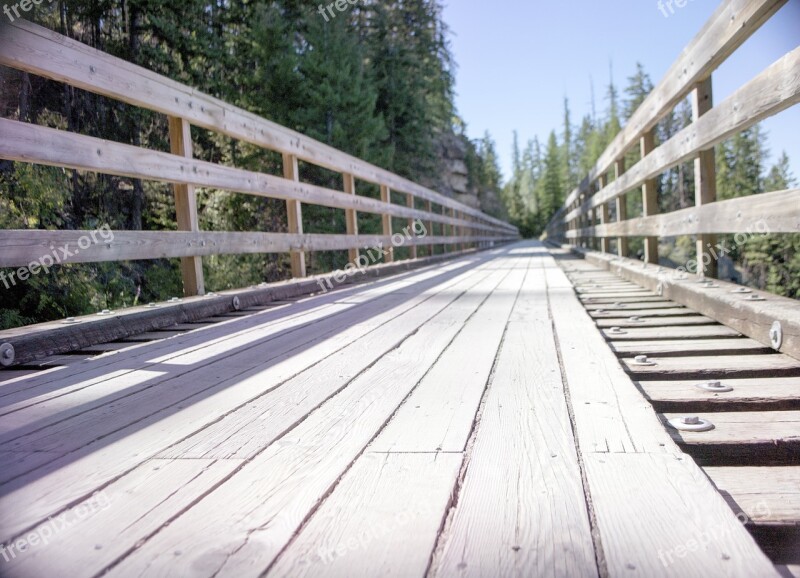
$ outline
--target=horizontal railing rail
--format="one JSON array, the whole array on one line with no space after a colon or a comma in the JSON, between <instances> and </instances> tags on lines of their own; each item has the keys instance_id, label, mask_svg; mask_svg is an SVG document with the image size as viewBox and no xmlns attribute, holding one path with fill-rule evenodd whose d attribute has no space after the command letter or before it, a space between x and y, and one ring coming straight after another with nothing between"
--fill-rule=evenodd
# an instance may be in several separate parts
<instances>
[{"instance_id":1,"label":"horizontal railing rail","mask_svg":"<svg viewBox=\"0 0 800 578\"><path fill-rule=\"evenodd\" d=\"M717 202L715 146L763 120L800 103L800 47L791 51L717 105L713 104L712 73L785 4L787 0L726 0L631 117L578 187L571 192L546 228L546 236L551 240L568 242L574 246L611 252L611 239L616 239L616 254L628 258L628 238L643 238L643 260L648 263L658 263L658 238L695 234L698 259L715 243L715 234L751 233L757 224L767 228L758 232L800 233L800 190L778 191ZM695 207L659 214L656 179L670 169L694 160ZM692 98L693 123L656 147L655 133L658 123L686 97ZM642 215L633 219L627 215L627 197L632 194L642 194ZM698 268L698 275L717 277L716 260ZM638 146L641 160L626 168L626 154Z\"/></svg>"},{"instance_id":2,"label":"horizontal railing rail","mask_svg":"<svg viewBox=\"0 0 800 578\"><path fill-rule=\"evenodd\" d=\"M63 263L169 258L180 258L185 295L201 295L205 292L201 257L220 254L291 253L293 277L306 276L305 251L348 250L352 261L363 246L392 245L392 219L420 220L426 225L441 224L443 234L405 240L411 258L416 258L418 245L458 250L519 239L519 231L507 223L369 163L148 70L99 51L32 23L19 20L6 26L0 39L0 64L168 116L171 153L129 145L9 119L0 119L0 158L10 160L173 184L178 231L113 231L108 240L96 239L77 254L65 257ZM288 232L212 232L200 230L195 189L200 187L287 201ZM197 126L283 155L283 177L192 159L191 126ZM55 242L76 242L86 236L82 231L0 230L0 267L22 267L36 261ZM303 234L302 205L307 204L346 210L346 234ZM302 161L341 174L345 190L336 190L301 182L298 162ZM382 235L358 235L358 212L382 215ZM356 179L380 187L381 200L356 194ZM406 205L392 203L392 193L405 196ZM384 260L393 261L394 252L387 250ZM425 210L417 209L417 199L425 202Z\"/></svg>"}]
</instances>

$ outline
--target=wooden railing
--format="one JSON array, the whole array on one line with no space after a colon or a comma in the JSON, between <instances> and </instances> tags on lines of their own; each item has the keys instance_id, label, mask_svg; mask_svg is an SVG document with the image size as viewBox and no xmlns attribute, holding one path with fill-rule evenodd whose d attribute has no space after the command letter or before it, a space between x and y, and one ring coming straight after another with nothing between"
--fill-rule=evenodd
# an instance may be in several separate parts
<instances>
[{"instance_id":1,"label":"wooden railing","mask_svg":"<svg viewBox=\"0 0 800 578\"><path fill-rule=\"evenodd\" d=\"M170 154L7 119L0 119L0 158L173 184L178 231L113 231L113 241L98 240L62 262L92 262L171 258L180 258L185 295L201 295L205 292L201 257L215 254L291 253L293 277L306 276L305 252L347 250L354 261L361 247L392 246L392 218L442 224L442 235L406 239L412 259L416 257L416 245L443 246L444 250L482 247L519 238L517 228L392 173L150 71L94 49L39 26L20 20L4 27L0 39L0 64L166 115L169 120ZM200 230L195 191L196 186L286 200L289 232L210 232ZM283 155L283 178L192 159L192 124ZM23 267L51 252L50 247L87 238L85 231L4 230L0 232L0 267ZM302 207L305 203L346 210L346 230L339 234L303 234ZM343 175L343 192L300 182L299 160ZM358 216L361 212L382 215L382 235L359 235ZM356 194L356 179L380 186L381 200ZM405 205L392 203L392 192L406 196ZM425 200L425 210L417 209L415 199ZM394 258L390 251L385 260Z\"/></svg>"},{"instance_id":2,"label":"wooden railing","mask_svg":"<svg viewBox=\"0 0 800 578\"><path fill-rule=\"evenodd\" d=\"M762 233L800 233L800 190L777 191L725 200L716 201L715 146L751 126L800 102L800 46L787 54L716 106L712 101L712 73L785 4L786 0L726 0L629 120L578 187L568 195L565 203L547 226L545 236L549 242L566 243L590 261L733 328L758 341L800 359L800 302L720 281L708 282L703 279L718 276L716 265L719 255L731 247L715 240L715 235L730 234L743 238ZM677 165L694 161L696 206L659 215L657 178ZM679 270L658 266L658 238L696 235L696 257ZM693 122L667 141L655 146L655 128L687 95L693 102ZM629 219L626 198L631 195L642 195L642 215ZM641 237L643 254L630 259L628 240ZM639 146L642 160L626 168L626 153ZM690 273L700 276L699 282Z\"/></svg>"},{"instance_id":3,"label":"wooden railing","mask_svg":"<svg viewBox=\"0 0 800 578\"><path fill-rule=\"evenodd\" d=\"M616 239L616 254L628 257L628 238L643 237L643 258L646 263L658 263L658 238L695 234L700 276L717 277L716 259L703 259L704 254L715 247L714 235L726 233L752 233L756 223L765 223L771 233L800 233L800 191L782 191L716 202L715 145L769 117L800 102L800 48L791 51L718 105L713 104L712 73L784 4L787 0L726 0L630 119L627 125L615 138L580 185L568 195L565 203L548 225L546 233L550 240L564 240L575 246L609 252L612 239ZM662 173L694 159L695 207L659 215L656 180ZM656 125L687 96L692 97L693 123L668 140L655 147ZM643 216L628 219L626 196L642 194ZM629 168L625 166L626 152L639 146L642 160ZM617 214L614 223L609 219L612 213Z\"/></svg>"}]
</instances>

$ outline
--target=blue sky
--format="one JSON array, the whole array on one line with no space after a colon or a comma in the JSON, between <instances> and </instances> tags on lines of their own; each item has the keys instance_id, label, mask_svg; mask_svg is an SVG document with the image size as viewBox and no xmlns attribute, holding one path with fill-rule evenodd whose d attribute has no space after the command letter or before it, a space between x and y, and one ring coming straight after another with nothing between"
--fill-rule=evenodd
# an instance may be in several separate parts
<instances>
[{"instance_id":1,"label":"blue sky","mask_svg":"<svg viewBox=\"0 0 800 578\"><path fill-rule=\"evenodd\" d=\"M564 95L569 97L574 125L591 110L591 78L594 82L598 113L602 113L606 105L605 94L612 61L614 81L621 90L627 85L627 77L634 73L636 61L641 62L656 84L720 4L715 0L691 0L666 18L659 9L657 0L551 0L446 0L444 18L450 27L453 53L458 64L456 91L458 111L467 123L469 136L477 139L488 129L496 141L504 175L510 175L512 131L518 130L521 144L537 135L543 141L554 127L561 132ZM721 102L742 85L786 53L800 45L800 0L790 1L734 54L713 76L715 102ZM800 181L800 106L796 106L762 123L768 134L772 160L784 149L790 156L795 177Z\"/></svg>"}]
</instances>

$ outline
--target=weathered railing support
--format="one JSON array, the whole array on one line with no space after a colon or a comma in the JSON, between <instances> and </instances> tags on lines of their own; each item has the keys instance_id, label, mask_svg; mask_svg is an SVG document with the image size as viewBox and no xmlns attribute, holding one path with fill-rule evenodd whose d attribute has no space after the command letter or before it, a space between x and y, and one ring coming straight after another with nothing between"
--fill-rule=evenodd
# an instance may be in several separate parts
<instances>
[{"instance_id":1,"label":"weathered railing support","mask_svg":"<svg viewBox=\"0 0 800 578\"><path fill-rule=\"evenodd\" d=\"M388 239L387 246L383 248L386 252L384 258L384 262L389 263L394 262L394 248L391 239L393 234L392 221L392 216L389 212L382 214L382 229L383 235ZM380 188L381 199L384 203L391 204L391 189L385 185L381 185Z\"/></svg>"},{"instance_id":2,"label":"weathered railing support","mask_svg":"<svg viewBox=\"0 0 800 578\"><path fill-rule=\"evenodd\" d=\"M716 161L715 148L699 151L694 163L695 191L695 205L699 207L716 201ZM715 278L718 277L718 263L716 258L704 259L704 255L710 254L708 249L712 250L717 238L713 235L698 235L696 241L697 274ZM702 116L710 111L713 107L712 78L708 78L698 83L692 92L692 99L693 121L696 122Z\"/></svg>"},{"instance_id":3,"label":"weathered railing support","mask_svg":"<svg viewBox=\"0 0 800 578\"><path fill-rule=\"evenodd\" d=\"M199 232L196 192L194 186L177 182L173 187L175 202L177 226L179 231ZM196 296L205 294L204 278L201 257L194 256L181 258L181 270L184 292L184 296ZM169 117L169 127L170 147L173 154L189 159L193 157L191 130L191 124L182 118L174 117Z\"/></svg>"},{"instance_id":4,"label":"weathered railing support","mask_svg":"<svg viewBox=\"0 0 800 578\"><path fill-rule=\"evenodd\" d=\"M617 222L620 223L628 219L627 210L627 198L624 193L615 199ZM619 257L627 257L629 252L628 247L628 238L621 236L617 238L617 253ZM624 156L614 162L615 181L621 178L626 169L626 165Z\"/></svg>"},{"instance_id":5,"label":"weathered railing support","mask_svg":"<svg viewBox=\"0 0 800 578\"><path fill-rule=\"evenodd\" d=\"M292 234L303 234L302 211L302 206L300 201L294 200L287 200L287 210L288 232ZM284 178L297 182L299 182L299 165L297 157L294 155L283 153L283 168ZM306 277L306 272L305 253L301 250L291 252L291 262L292 276L296 278Z\"/></svg>"},{"instance_id":6,"label":"weathered railing support","mask_svg":"<svg viewBox=\"0 0 800 578\"><path fill-rule=\"evenodd\" d=\"M346 231L348 236L358 236L358 218L356 209L346 209ZM350 173L343 173L344 191L346 194L356 195L356 188L354 175ZM359 248L350 248L348 251L349 262L354 263L359 259Z\"/></svg>"},{"instance_id":7,"label":"weathered railing support","mask_svg":"<svg viewBox=\"0 0 800 578\"><path fill-rule=\"evenodd\" d=\"M659 212L657 193L657 183L656 179L647 179L642 186L643 216L646 217L654 215ZM658 237L648 236L644 238L644 260L646 263L657 264L659 259L658 250ZM642 160L655 150L655 129L651 129L644 134L640 141L641 156Z\"/></svg>"}]
</instances>

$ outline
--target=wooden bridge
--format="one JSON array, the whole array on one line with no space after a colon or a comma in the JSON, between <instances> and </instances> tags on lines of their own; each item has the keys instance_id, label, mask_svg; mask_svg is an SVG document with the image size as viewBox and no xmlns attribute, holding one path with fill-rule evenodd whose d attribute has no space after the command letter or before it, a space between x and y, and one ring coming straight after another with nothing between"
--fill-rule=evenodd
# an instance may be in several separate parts
<instances>
[{"instance_id":1,"label":"wooden bridge","mask_svg":"<svg viewBox=\"0 0 800 578\"><path fill-rule=\"evenodd\" d=\"M700 276L658 266L658 237L696 234L699 263L715 235L747 232L758 222L774 233L800 233L800 190L716 202L713 147L735 133L800 102L800 47L788 54L715 107L711 95L712 72L786 2L729 0L723 3L551 222L544 242L520 240L516 229L479 211L182 85L21 20L1 30L0 63L168 116L171 152L150 150L1 118L0 158L174 184L178 231L113 231L113 236L91 236L85 231L0 231L0 268L25 268L57 245L79 247L66 263L181 257L184 299L0 332L0 577L85 576L300 576L741 577L800 576L800 303L714 279L713 259ZM198 225L196 187L286 200L289 232L207 232ZM206 296L201 257L234 253L290 253L294 280ZM282 154L284 175L267 175L192 159L190 126L197 126ZM655 180L664 170L695 159L697 207L658 215ZM305 257L311 251L347 250L354 265L379 244L388 250L383 262L355 275L355 265L333 282L306 276ZM303 234L302 207L311 204L345 210L347 230L338 235ZM656 148L652 128L687 95L694 100L695 123ZM299 169L306 163L341 174L341 191L306 184ZM382 215L382 235L359 235L359 213ZM625 197L642 194L644 215L628 219ZM644 237L644 259L629 259L628 238ZM405 261L387 249L403 240L411 249ZM643 159L627 169L623 158L637 146ZM363 193L366 184L379 187L380 199Z\"/></svg>"}]
</instances>

